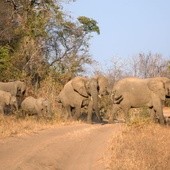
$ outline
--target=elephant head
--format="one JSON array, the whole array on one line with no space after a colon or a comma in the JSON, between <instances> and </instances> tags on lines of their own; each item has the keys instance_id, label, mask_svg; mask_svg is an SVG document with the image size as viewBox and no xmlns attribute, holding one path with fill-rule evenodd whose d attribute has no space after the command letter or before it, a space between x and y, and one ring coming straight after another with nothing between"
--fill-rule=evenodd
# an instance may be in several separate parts
<instances>
[{"instance_id":1,"label":"elephant head","mask_svg":"<svg viewBox=\"0 0 170 170\"><path fill-rule=\"evenodd\" d=\"M98 87L99 95L102 96L110 94L109 93L108 89L109 83L107 78L103 76L97 76L96 78L98 83Z\"/></svg>"},{"instance_id":2,"label":"elephant head","mask_svg":"<svg viewBox=\"0 0 170 170\"><path fill-rule=\"evenodd\" d=\"M43 98L38 98L36 102L37 102L36 105L36 109L39 116L47 117L51 118L52 114L51 116L51 107L49 101Z\"/></svg>"},{"instance_id":3,"label":"elephant head","mask_svg":"<svg viewBox=\"0 0 170 170\"><path fill-rule=\"evenodd\" d=\"M78 92L81 95L85 97L88 97L92 92L92 88L96 89L97 90L97 94L102 96L108 94L108 79L106 77L102 76L97 76L93 78L90 79L83 77L78 76L73 79L71 83L74 90Z\"/></svg>"},{"instance_id":4,"label":"elephant head","mask_svg":"<svg viewBox=\"0 0 170 170\"><path fill-rule=\"evenodd\" d=\"M86 98L90 98L90 101L88 109L88 121L91 121L92 113L92 109L94 109L97 116L99 120L101 120L99 114L98 101L98 97L107 94L108 81L105 77L101 76L97 76L97 77L90 78L80 77L75 77L72 81L71 83L74 90L84 97Z\"/></svg>"},{"instance_id":5,"label":"elephant head","mask_svg":"<svg viewBox=\"0 0 170 170\"><path fill-rule=\"evenodd\" d=\"M170 97L170 79L165 77L161 77L162 82L164 83L165 93L166 97Z\"/></svg>"},{"instance_id":6,"label":"elephant head","mask_svg":"<svg viewBox=\"0 0 170 170\"><path fill-rule=\"evenodd\" d=\"M166 92L164 93L166 93L166 97L170 97L170 81L169 81L165 83L165 88Z\"/></svg>"},{"instance_id":7,"label":"elephant head","mask_svg":"<svg viewBox=\"0 0 170 170\"><path fill-rule=\"evenodd\" d=\"M165 77L159 77L155 78L151 78L149 82L148 81L148 86L150 90L154 92L155 94L159 96L159 98L163 101L165 101L165 97L169 97L170 95L170 79L169 79Z\"/></svg>"},{"instance_id":8,"label":"elephant head","mask_svg":"<svg viewBox=\"0 0 170 170\"><path fill-rule=\"evenodd\" d=\"M15 83L15 90L16 96L24 96L24 95L26 91L26 84L24 82L18 81L13 82Z\"/></svg>"}]
</instances>

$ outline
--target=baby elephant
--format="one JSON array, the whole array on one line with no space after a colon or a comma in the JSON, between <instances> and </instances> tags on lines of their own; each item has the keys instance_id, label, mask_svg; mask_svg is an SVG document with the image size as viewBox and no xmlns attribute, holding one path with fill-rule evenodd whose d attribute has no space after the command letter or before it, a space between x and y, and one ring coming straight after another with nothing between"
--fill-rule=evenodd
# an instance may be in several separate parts
<instances>
[{"instance_id":1,"label":"baby elephant","mask_svg":"<svg viewBox=\"0 0 170 170\"><path fill-rule=\"evenodd\" d=\"M0 113L5 114L7 114L8 109L11 108L13 109L14 107L17 111L18 110L18 106L16 97L11 95L11 93L4 91L0 90Z\"/></svg>"},{"instance_id":2,"label":"baby elephant","mask_svg":"<svg viewBox=\"0 0 170 170\"><path fill-rule=\"evenodd\" d=\"M24 117L27 115L37 115L39 117L45 117L50 118L52 117L51 112L50 104L49 101L43 98L37 98L37 99L31 96L30 96L26 98L25 98L21 104L22 113Z\"/></svg>"}]
</instances>

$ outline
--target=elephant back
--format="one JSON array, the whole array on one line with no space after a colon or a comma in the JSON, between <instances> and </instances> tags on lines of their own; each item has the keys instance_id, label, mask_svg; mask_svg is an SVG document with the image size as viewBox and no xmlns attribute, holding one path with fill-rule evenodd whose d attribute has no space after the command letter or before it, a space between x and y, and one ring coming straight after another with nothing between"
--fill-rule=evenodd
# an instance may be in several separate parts
<instances>
[{"instance_id":1,"label":"elephant back","mask_svg":"<svg viewBox=\"0 0 170 170\"><path fill-rule=\"evenodd\" d=\"M0 90L7 91L5 92L10 92L12 96L20 96L25 94L26 89L26 85L25 83L18 80L17 81L9 82L0 82Z\"/></svg>"},{"instance_id":2,"label":"elephant back","mask_svg":"<svg viewBox=\"0 0 170 170\"><path fill-rule=\"evenodd\" d=\"M25 111L31 111L35 113L36 112L35 107L36 99L34 97L30 96L28 97L27 97L22 101L21 105L21 109Z\"/></svg>"},{"instance_id":3,"label":"elephant back","mask_svg":"<svg viewBox=\"0 0 170 170\"><path fill-rule=\"evenodd\" d=\"M11 82L0 82L0 90L4 91L9 92L13 95L16 95L14 94L13 93L12 88L15 88L13 83Z\"/></svg>"}]
</instances>

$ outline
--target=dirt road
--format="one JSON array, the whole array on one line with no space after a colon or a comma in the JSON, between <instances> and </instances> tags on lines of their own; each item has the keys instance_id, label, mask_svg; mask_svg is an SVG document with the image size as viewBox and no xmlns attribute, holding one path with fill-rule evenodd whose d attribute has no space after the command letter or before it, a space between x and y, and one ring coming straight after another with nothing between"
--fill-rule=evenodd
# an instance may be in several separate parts
<instances>
[{"instance_id":1,"label":"dirt road","mask_svg":"<svg viewBox=\"0 0 170 170\"><path fill-rule=\"evenodd\" d=\"M41 131L35 134L19 137L14 137L5 139L0 141L0 169L5 170L102 170L107 169L108 164L107 160L108 152L108 147L113 137L121 133L122 131L122 125L120 124L109 125L109 124L102 125L98 124L93 125L85 124L78 124L74 125L69 125L51 129Z\"/></svg>"}]
</instances>

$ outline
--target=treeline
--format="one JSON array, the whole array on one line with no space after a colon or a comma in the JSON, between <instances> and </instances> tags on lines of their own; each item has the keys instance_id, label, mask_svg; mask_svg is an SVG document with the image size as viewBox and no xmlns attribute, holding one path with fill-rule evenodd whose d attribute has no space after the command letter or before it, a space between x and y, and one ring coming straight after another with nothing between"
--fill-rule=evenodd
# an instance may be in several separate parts
<instances>
[{"instance_id":1,"label":"treeline","mask_svg":"<svg viewBox=\"0 0 170 170\"><path fill-rule=\"evenodd\" d=\"M96 21L90 18L84 16L80 16L75 20L70 16L64 12L63 7L64 3L74 3L74 0L31 0L1 0L0 3L0 81L7 81L19 79L26 81L28 85L35 87L40 87L41 82L47 79L47 85L50 78L62 86L72 78L83 73L86 71L84 66L93 64L93 60L89 53L89 41L92 37L93 32L100 34L100 31ZM170 77L170 64L168 60L159 54L148 53L148 54L141 53L133 57L127 61L124 61L117 57L113 57L113 61L111 63L111 67L104 71L105 74L111 78L113 82L128 76L135 76L144 78L148 77L163 76ZM103 71L95 69L94 74L104 73Z\"/></svg>"},{"instance_id":2,"label":"treeline","mask_svg":"<svg viewBox=\"0 0 170 170\"><path fill-rule=\"evenodd\" d=\"M161 76L170 78L170 59L167 58L162 56L161 54L148 52L149 53L140 53L137 55L130 58L124 60L121 58L117 57L113 57L110 66L111 64L110 68L108 68L106 73L110 79L114 82L126 77L137 77L142 78L157 77Z\"/></svg>"},{"instance_id":3,"label":"treeline","mask_svg":"<svg viewBox=\"0 0 170 170\"><path fill-rule=\"evenodd\" d=\"M0 3L0 71L0 81L6 81L18 79L24 79L29 84L38 88L43 80L50 76L57 82L63 84L75 76L84 72L84 64L92 64L92 59L89 53L89 42L92 32L100 33L100 31L96 21L90 18L83 16L78 17L75 21L63 11L62 4L65 3L71 3L71 0L67 1L45 0L1 0Z\"/></svg>"}]
</instances>

